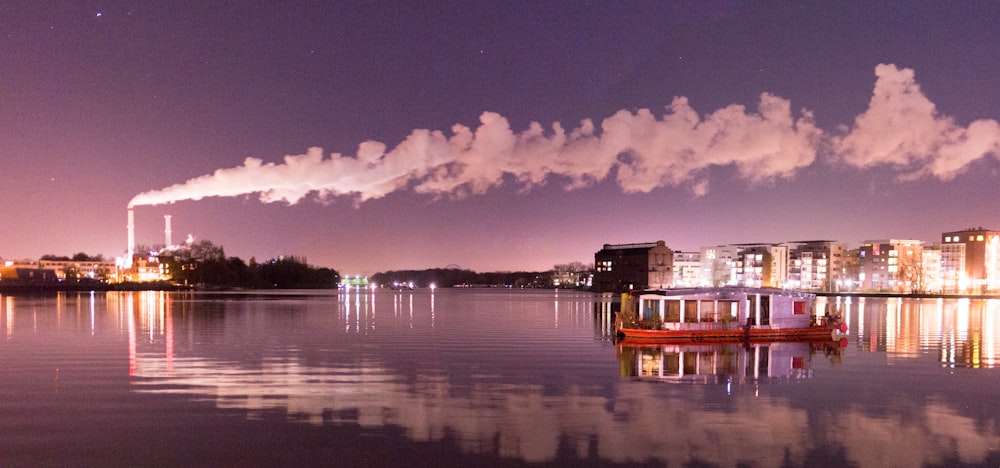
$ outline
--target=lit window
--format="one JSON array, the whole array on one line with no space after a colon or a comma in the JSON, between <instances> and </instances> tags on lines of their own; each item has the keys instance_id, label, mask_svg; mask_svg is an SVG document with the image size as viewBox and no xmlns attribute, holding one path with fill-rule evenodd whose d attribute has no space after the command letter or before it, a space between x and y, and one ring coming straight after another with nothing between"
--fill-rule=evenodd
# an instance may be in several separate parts
<instances>
[{"instance_id":1,"label":"lit window","mask_svg":"<svg viewBox=\"0 0 1000 468\"><path fill-rule=\"evenodd\" d=\"M982 241L984 240L984 236L982 235L978 235L976 240L978 241Z\"/></svg>"},{"instance_id":2,"label":"lit window","mask_svg":"<svg viewBox=\"0 0 1000 468\"><path fill-rule=\"evenodd\" d=\"M949 236L945 236L945 242L951 242L951 237Z\"/></svg>"}]
</instances>

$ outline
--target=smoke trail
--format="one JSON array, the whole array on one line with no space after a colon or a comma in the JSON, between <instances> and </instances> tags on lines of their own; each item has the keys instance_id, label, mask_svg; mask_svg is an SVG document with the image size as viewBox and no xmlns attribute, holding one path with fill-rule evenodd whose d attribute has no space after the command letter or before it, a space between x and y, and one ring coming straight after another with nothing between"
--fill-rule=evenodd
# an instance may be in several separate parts
<instances>
[{"instance_id":1,"label":"smoke trail","mask_svg":"<svg viewBox=\"0 0 1000 468\"><path fill-rule=\"evenodd\" d=\"M449 136L440 131L416 130L389 152L383 143L372 141L362 143L354 157L335 153L325 158L321 148L310 148L305 154L286 156L281 164L266 163L256 158L247 158L242 165L219 170L169 187L137 195L128 206L164 204L183 200L257 194L262 202L283 201L292 205L310 194L321 200L337 196L349 196L360 202L381 197L400 189L411 189L419 193L460 198L485 192L502 184L506 176L512 176L524 191L553 181L569 190L589 186L612 175L625 192L648 192L659 187L689 184L697 195L708 189L702 175L708 167L734 165L741 176L755 183L794 175L796 170L813 162L821 132L815 127L809 111L794 119L787 100L765 93L760 96L759 113L748 113L743 106L730 105L701 119L683 97L676 98L660 119L644 108L634 113L622 110L601 122L600 132L590 119L568 132L557 122L547 131L537 122L524 131L516 134L502 115L489 112L481 114L479 127L453 126Z\"/></svg>"},{"instance_id":2,"label":"smoke trail","mask_svg":"<svg viewBox=\"0 0 1000 468\"><path fill-rule=\"evenodd\" d=\"M547 130L534 121L521 133L514 133L505 117L491 112L482 113L478 128L454 125L449 133L417 129L389 152L384 142L364 141L354 156L335 153L325 157L321 148L310 148L305 154L285 156L283 163L268 163L248 157L241 166L223 169L159 190L138 194L128 206L161 204L185 200L255 194L265 203L283 201L293 205L311 194L321 201L344 195L359 203L405 189L425 194L458 198L485 193L512 178L524 192L546 183L556 183L569 190L585 187L612 177L624 192L648 192L660 187L685 186L697 197L708 193L707 171L712 166L731 166L751 184L793 177L798 170L814 163L819 148L831 148L829 164L846 163L860 169L884 164L900 171L903 179L931 176L948 181L988 154L1000 154L1000 126L995 120L978 120L963 128L949 117L941 116L915 83L913 70L881 64L874 69L877 79L868 110L857 116L852 127L841 126L837 135L828 136L815 126L812 113L805 110L793 117L789 101L768 93L761 94L756 114L740 105L730 105L701 118L684 97L676 97L660 118L648 110L620 111L600 122L599 128L589 118L567 132L557 121Z\"/></svg>"}]
</instances>

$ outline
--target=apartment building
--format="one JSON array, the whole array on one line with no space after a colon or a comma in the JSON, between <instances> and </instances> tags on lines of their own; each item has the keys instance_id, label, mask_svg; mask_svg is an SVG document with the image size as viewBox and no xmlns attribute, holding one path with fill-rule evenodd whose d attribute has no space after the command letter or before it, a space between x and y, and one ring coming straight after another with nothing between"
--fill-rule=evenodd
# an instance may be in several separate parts
<instances>
[{"instance_id":1,"label":"apartment building","mask_svg":"<svg viewBox=\"0 0 1000 468\"><path fill-rule=\"evenodd\" d=\"M946 232L942 234L941 248L942 252L942 278L944 290L958 292L986 292L1000 290L1000 232L979 227L958 231Z\"/></svg>"},{"instance_id":2,"label":"apartment building","mask_svg":"<svg viewBox=\"0 0 1000 468\"><path fill-rule=\"evenodd\" d=\"M895 291L908 293L916 291L924 283L922 240L885 239L865 241L859 252L860 269L859 280L861 288L866 290Z\"/></svg>"},{"instance_id":3,"label":"apartment building","mask_svg":"<svg viewBox=\"0 0 1000 468\"><path fill-rule=\"evenodd\" d=\"M702 286L701 263L701 252L693 252L673 251L673 283L674 287L693 287Z\"/></svg>"},{"instance_id":4,"label":"apartment building","mask_svg":"<svg viewBox=\"0 0 1000 468\"><path fill-rule=\"evenodd\" d=\"M785 243L789 250L789 263L787 281L788 287L806 290L835 291L844 269L844 255L845 247L843 243L827 240L810 240Z\"/></svg>"}]
</instances>

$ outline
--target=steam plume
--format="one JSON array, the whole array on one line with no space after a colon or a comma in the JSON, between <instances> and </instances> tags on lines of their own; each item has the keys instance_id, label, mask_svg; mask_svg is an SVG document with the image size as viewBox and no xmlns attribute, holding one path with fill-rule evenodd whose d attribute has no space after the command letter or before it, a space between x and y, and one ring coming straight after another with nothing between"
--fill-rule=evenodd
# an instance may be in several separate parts
<instances>
[{"instance_id":1,"label":"steam plume","mask_svg":"<svg viewBox=\"0 0 1000 468\"><path fill-rule=\"evenodd\" d=\"M585 187L612 177L624 192L648 192L660 187L685 186L697 197L708 193L707 171L712 166L731 166L751 184L793 177L797 171L814 163L820 148L831 148L829 161L864 168L885 164L899 171L904 179L930 176L948 180L966 170L969 164L988 155L1000 153L1000 126L995 120L978 120L963 128L950 117L939 115L933 103L922 94L911 70L883 64L875 68L877 80L868 110L857 116L852 127L843 126L831 137L815 126L812 112L805 110L794 116L789 101L765 92L760 95L757 112L749 112L742 106L733 104L701 118L684 97L676 97L661 117L644 108L634 112L622 110L596 124L588 118L567 132L558 121L546 129L536 122L517 134L503 116L490 112L482 113L478 128L454 125L449 133L418 128L390 151L384 143L371 140L360 144L355 156L334 153L326 157L320 147L309 148L305 154L285 156L282 163L266 163L257 158L247 158L242 165L223 169L159 190L138 194L128 206L164 204L183 200L256 194L264 202L282 201L293 205L311 194L320 200L348 195L358 203L406 189L429 195L460 198L483 193L512 179L523 190L554 182L569 190Z\"/></svg>"},{"instance_id":2,"label":"steam plume","mask_svg":"<svg viewBox=\"0 0 1000 468\"><path fill-rule=\"evenodd\" d=\"M694 190L703 192L708 186L698 179L708 167L734 165L741 175L754 183L794 175L796 170L813 162L820 133L808 111L794 118L787 100L765 93L760 96L759 113L748 113L743 106L731 105L701 119L683 97L676 98L660 119L644 108L634 113L622 110L601 122L600 132L589 118L568 133L558 122L547 131L537 122L521 133L514 133L505 117L491 112L482 113L477 129L455 124L449 136L440 131L416 130L389 152L382 142L366 141L359 146L356 157L334 153L325 158L321 148L310 148L305 154L285 156L282 164L266 163L256 158L247 158L241 166L228 168L156 191L141 193L128 206L161 204L207 197L258 194L263 202L282 201L293 204L313 193L318 199L347 195L361 202L407 188L430 195L460 197L483 193L504 183L505 176L513 177L524 190L554 181L571 190L602 181L614 172L616 181L625 192L648 192L658 187L692 184Z\"/></svg>"},{"instance_id":3,"label":"steam plume","mask_svg":"<svg viewBox=\"0 0 1000 468\"><path fill-rule=\"evenodd\" d=\"M844 162L862 168L880 165L888 165L900 171L901 178L908 179L930 176L949 181L967 169L969 164L990 154L996 156L1000 151L1000 125L994 120L976 120L967 127L958 126L951 117L939 115L935 105L922 93L911 69L900 69L893 65L880 64L874 69L877 77L872 98L866 112L856 117L853 128L841 127L843 135L832 137L834 151Z\"/></svg>"}]
</instances>

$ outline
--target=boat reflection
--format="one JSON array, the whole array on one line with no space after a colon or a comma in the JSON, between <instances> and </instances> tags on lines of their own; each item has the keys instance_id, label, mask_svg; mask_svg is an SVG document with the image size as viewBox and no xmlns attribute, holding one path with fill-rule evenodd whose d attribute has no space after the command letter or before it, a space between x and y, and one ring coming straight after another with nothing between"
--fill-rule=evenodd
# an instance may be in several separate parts
<instances>
[{"instance_id":1,"label":"boat reflection","mask_svg":"<svg viewBox=\"0 0 1000 468\"><path fill-rule=\"evenodd\" d=\"M647 380L707 384L738 384L776 379L796 380L812 378L810 363L815 356L820 355L837 364L841 363L843 349L847 344L847 339L835 340L698 344L694 343L675 344L649 344L624 341L616 344L621 376Z\"/></svg>"}]
</instances>

